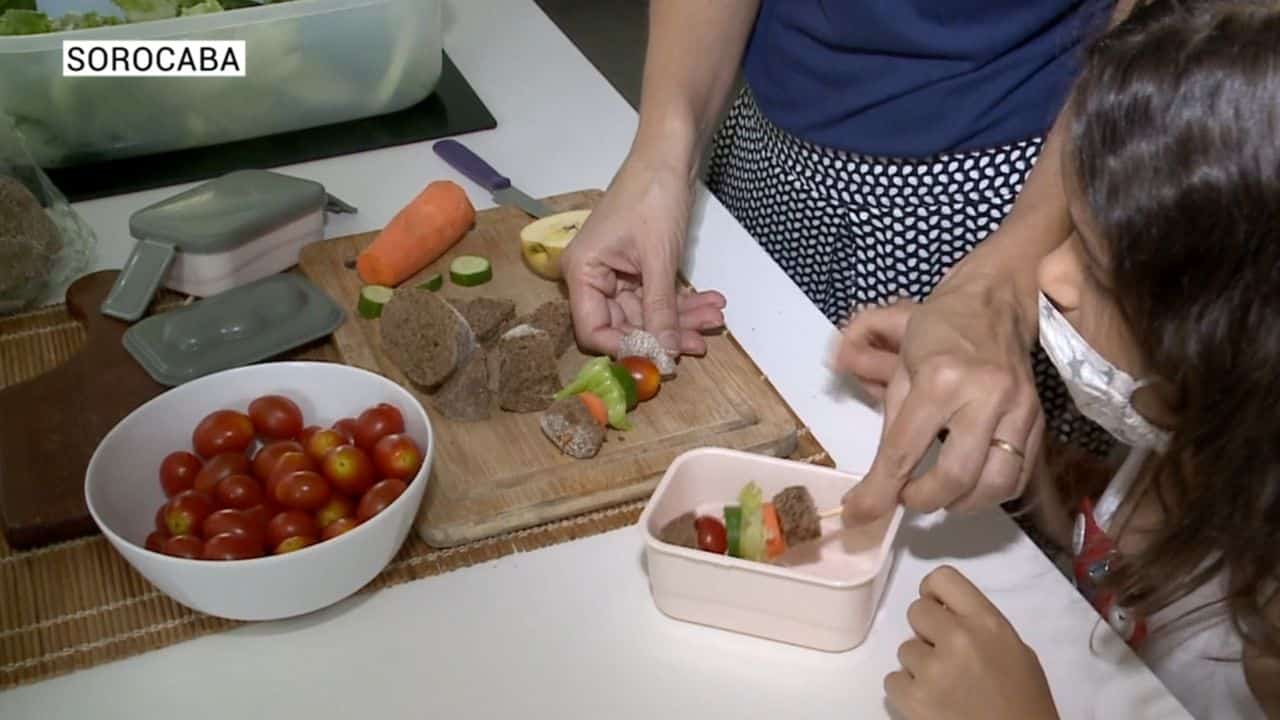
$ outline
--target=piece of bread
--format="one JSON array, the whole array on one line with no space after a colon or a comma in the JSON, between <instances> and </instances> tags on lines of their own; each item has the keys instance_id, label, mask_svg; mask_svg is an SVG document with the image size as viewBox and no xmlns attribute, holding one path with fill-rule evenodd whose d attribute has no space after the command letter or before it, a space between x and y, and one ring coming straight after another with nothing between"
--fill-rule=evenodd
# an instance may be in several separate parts
<instances>
[{"instance_id":1,"label":"piece of bread","mask_svg":"<svg viewBox=\"0 0 1280 720\"><path fill-rule=\"evenodd\" d=\"M574 343L574 338L572 318L570 306L567 300L546 301L524 318L524 322L547 333L552 338L557 358L567 351Z\"/></svg>"},{"instance_id":2,"label":"piece of bread","mask_svg":"<svg viewBox=\"0 0 1280 720\"><path fill-rule=\"evenodd\" d=\"M675 545L694 549L698 549L696 525L696 514L692 512L687 512L675 518L662 527L659 533L659 539L664 542Z\"/></svg>"},{"instance_id":3,"label":"piece of bread","mask_svg":"<svg viewBox=\"0 0 1280 720\"><path fill-rule=\"evenodd\" d=\"M808 489L802 486L792 486L786 488L773 497L772 501L778 516L782 531L788 547L816 539L821 535L819 514L814 500Z\"/></svg>"},{"instance_id":4,"label":"piece of bread","mask_svg":"<svg viewBox=\"0 0 1280 720\"><path fill-rule=\"evenodd\" d=\"M472 353L468 360L446 380L432 399L433 404L440 413L451 420L470 422L486 420L490 417L493 396L489 386L487 351L480 349Z\"/></svg>"},{"instance_id":5,"label":"piece of bread","mask_svg":"<svg viewBox=\"0 0 1280 720\"><path fill-rule=\"evenodd\" d=\"M476 348L475 337L470 327L457 310L436 293L427 289L410 287L397 290L393 297L384 307L380 322L383 350L391 361L396 364L410 381L428 390L437 387L467 361Z\"/></svg>"},{"instance_id":6,"label":"piece of bread","mask_svg":"<svg viewBox=\"0 0 1280 720\"><path fill-rule=\"evenodd\" d=\"M472 299L452 299L448 300L460 313L470 326L478 342L486 343L496 338L500 329L507 325L515 317L516 309L515 302L509 299L499 298L480 297Z\"/></svg>"},{"instance_id":7,"label":"piece of bread","mask_svg":"<svg viewBox=\"0 0 1280 720\"><path fill-rule=\"evenodd\" d=\"M64 246L58 229L38 200L22 182L10 177L0 177L0 299L26 294L38 284L43 283L54 270L58 255Z\"/></svg>"},{"instance_id":8,"label":"piece of bread","mask_svg":"<svg viewBox=\"0 0 1280 720\"><path fill-rule=\"evenodd\" d=\"M540 419L540 426L544 434L565 454L578 459L585 459L593 457L598 453L605 439L605 430L596 420L587 407L577 396L556 401L544 411Z\"/></svg>"},{"instance_id":9,"label":"piece of bread","mask_svg":"<svg viewBox=\"0 0 1280 720\"><path fill-rule=\"evenodd\" d=\"M558 354L555 350L553 341L548 333L523 323L509 330L499 339L496 351L499 355L499 375L498 394L499 404L502 409L514 412L533 412L543 410L552 405L552 397L559 389Z\"/></svg>"}]
</instances>

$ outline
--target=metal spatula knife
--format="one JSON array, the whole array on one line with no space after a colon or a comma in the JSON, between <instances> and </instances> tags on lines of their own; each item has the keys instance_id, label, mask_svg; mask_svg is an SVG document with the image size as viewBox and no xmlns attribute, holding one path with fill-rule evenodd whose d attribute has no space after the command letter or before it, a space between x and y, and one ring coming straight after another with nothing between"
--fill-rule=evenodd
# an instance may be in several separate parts
<instances>
[{"instance_id":1,"label":"metal spatula knife","mask_svg":"<svg viewBox=\"0 0 1280 720\"><path fill-rule=\"evenodd\" d=\"M465 146L454 140L443 140L433 144L433 150L452 167L489 191L495 202L502 205L515 207L536 218L541 218L552 214L552 210L539 201L529 196L512 185L510 179L500 173Z\"/></svg>"}]
</instances>

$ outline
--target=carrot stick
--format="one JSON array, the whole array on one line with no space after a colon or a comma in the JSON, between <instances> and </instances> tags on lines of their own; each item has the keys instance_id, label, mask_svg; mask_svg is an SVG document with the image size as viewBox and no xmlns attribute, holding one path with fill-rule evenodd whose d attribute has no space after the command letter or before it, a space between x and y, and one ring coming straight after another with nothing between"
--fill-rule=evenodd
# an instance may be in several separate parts
<instances>
[{"instance_id":1,"label":"carrot stick","mask_svg":"<svg viewBox=\"0 0 1280 720\"><path fill-rule=\"evenodd\" d=\"M781 529L780 519L773 503L764 503L763 508L763 514L766 531L766 550L768 558L772 559L786 552L786 541Z\"/></svg>"},{"instance_id":2,"label":"carrot stick","mask_svg":"<svg viewBox=\"0 0 1280 720\"><path fill-rule=\"evenodd\" d=\"M600 425L604 426L608 424L608 413L604 403L598 395L588 391L584 391L577 396L588 409L591 413L593 417Z\"/></svg>"},{"instance_id":3,"label":"carrot stick","mask_svg":"<svg viewBox=\"0 0 1280 720\"><path fill-rule=\"evenodd\" d=\"M364 283L395 287L440 257L462 238L475 222L475 210L464 190L451 181L436 181L431 183L406 206L400 210L367 248L357 257L357 270Z\"/></svg>"}]
</instances>

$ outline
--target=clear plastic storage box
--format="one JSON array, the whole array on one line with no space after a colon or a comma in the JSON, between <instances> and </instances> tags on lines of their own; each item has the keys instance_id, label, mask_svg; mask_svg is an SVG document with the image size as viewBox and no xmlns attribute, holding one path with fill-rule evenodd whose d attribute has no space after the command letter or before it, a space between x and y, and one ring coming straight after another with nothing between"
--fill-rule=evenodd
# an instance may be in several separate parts
<instances>
[{"instance_id":1,"label":"clear plastic storage box","mask_svg":"<svg viewBox=\"0 0 1280 720\"><path fill-rule=\"evenodd\" d=\"M294 0L216 13L58 33L0 37L0 110L11 116L29 143L37 164L50 168L222 143L347 121L401 110L420 102L434 90L442 68L440 0ZM245 77L63 77L62 42L66 40L243 40L247 44ZM39 7L50 14L68 12L118 13L108 0L43 0Z\"/></svg>"}]
</instances>

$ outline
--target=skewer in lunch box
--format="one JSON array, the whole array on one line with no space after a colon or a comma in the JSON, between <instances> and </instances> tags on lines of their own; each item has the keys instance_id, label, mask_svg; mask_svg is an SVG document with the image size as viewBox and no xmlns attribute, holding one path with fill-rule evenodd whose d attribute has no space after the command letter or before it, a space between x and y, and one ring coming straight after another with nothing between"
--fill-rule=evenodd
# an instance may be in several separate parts
<instances>
[{"instance_id":1,"label":"skewer in lunch box","mask_svg":"<svg viewBox=\"0 0 1280 720\"><path fill-rule=\"evenodd\" d=\"M766 502L759 486L750 481L738 495L738 504L723 505L723 517L718 509L713 512L687 512L668 522L659 532L659 540L672 544L766 563L783 554L790 547L815 540L822 536L820 521L840 514L843 508L839 506L819 511L809 490L802 486L790 486L775 494L771 501Z\"/></svg>"}]
</instances>

